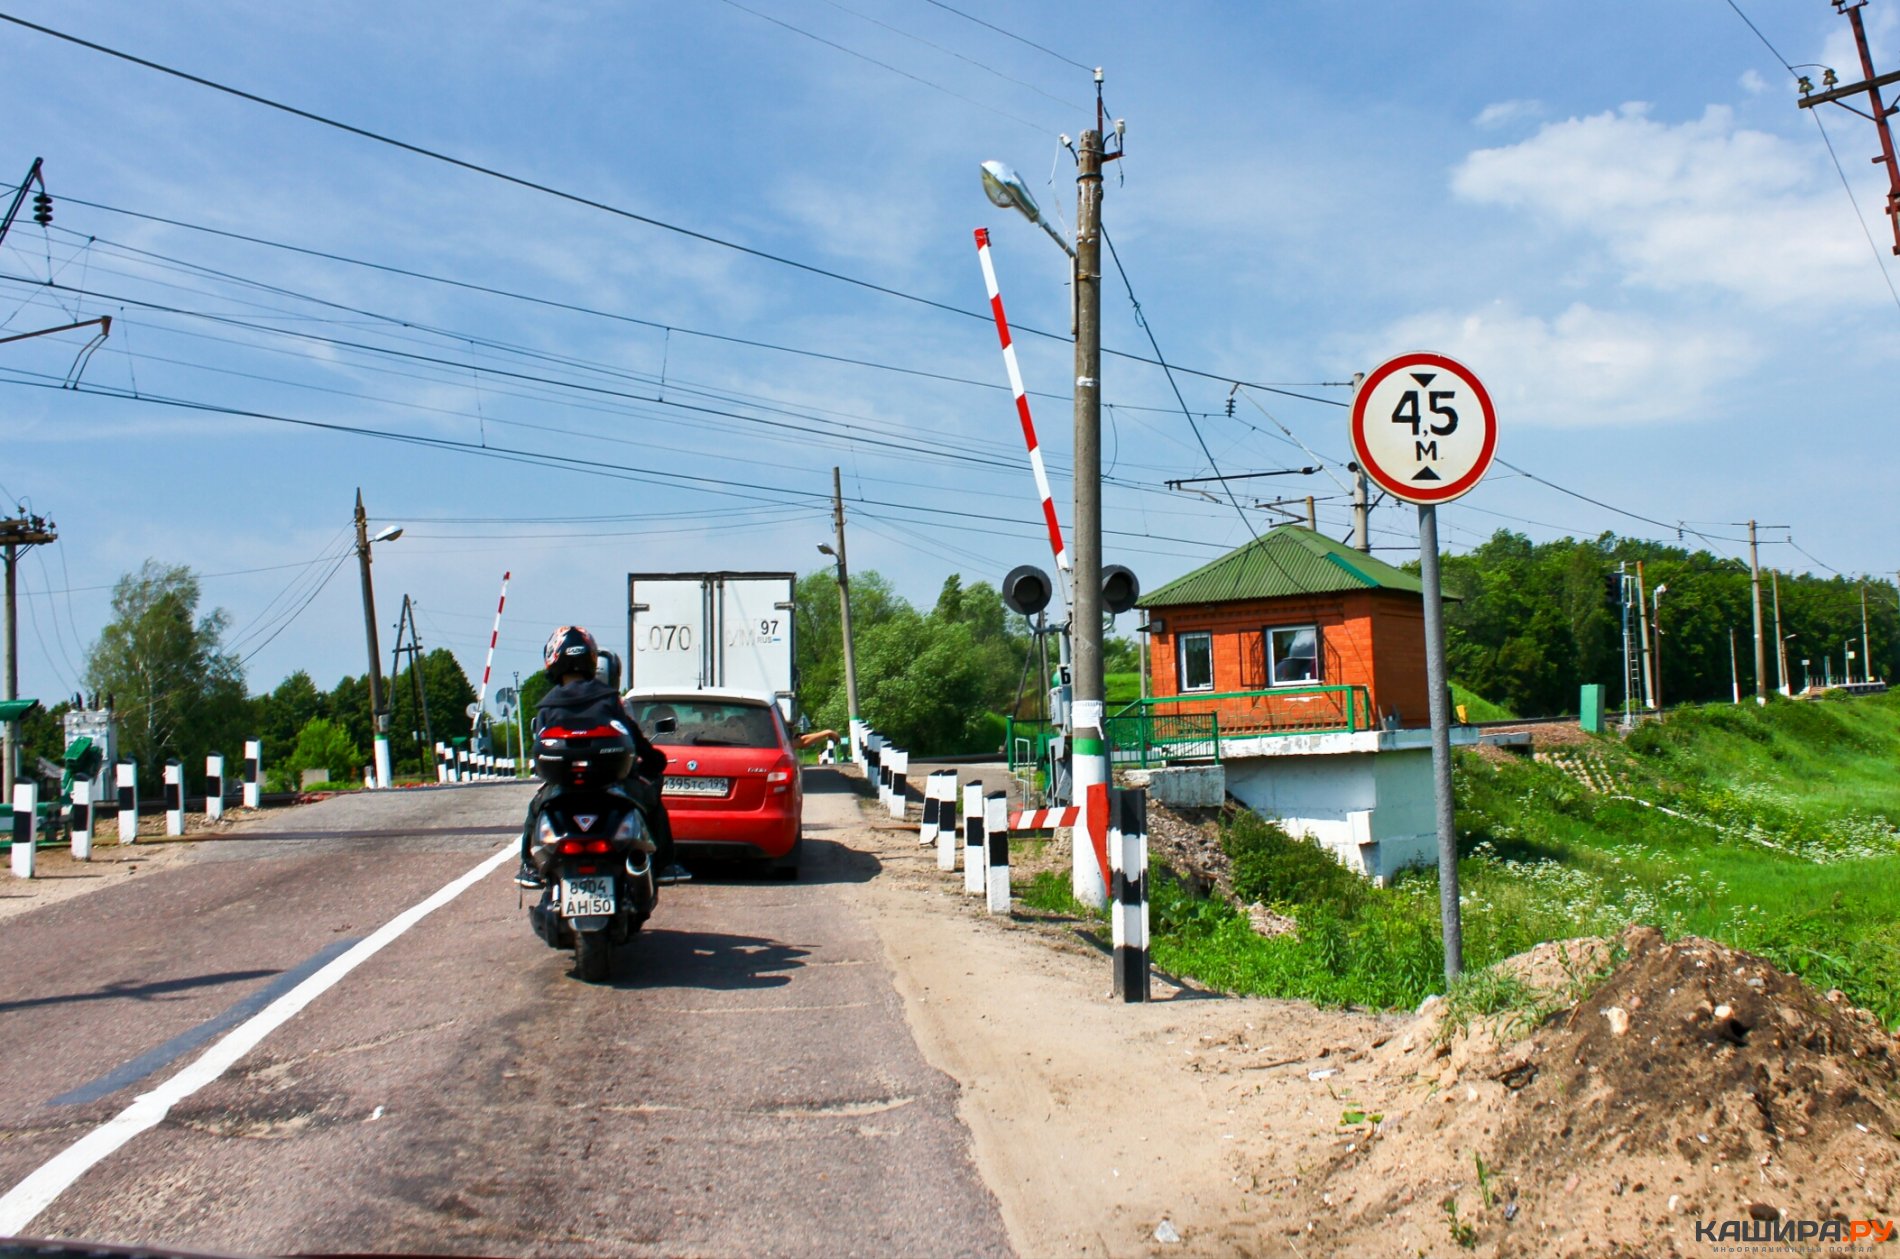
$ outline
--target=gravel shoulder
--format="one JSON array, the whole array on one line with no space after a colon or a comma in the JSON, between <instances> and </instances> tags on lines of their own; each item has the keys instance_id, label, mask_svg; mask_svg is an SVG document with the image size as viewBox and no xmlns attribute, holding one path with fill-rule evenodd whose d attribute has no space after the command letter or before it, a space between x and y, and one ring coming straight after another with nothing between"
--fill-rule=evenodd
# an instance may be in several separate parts
<instances>
[{"instance_id":1,"label":"gravel shoulder","mask_svg":"<svg viewBox=\"0 0 1900 1259\"><path fill-rule=\"evenodd\" d=\"M1224 997L1155 978L1153 1003L1134 1007L1111 1000L1109 958L1063 922L1027 912L992 917L917 841L916 832L860 810L848 842L879 859L880 877L851 888L852 900L883 941L910 1026L927 1059L962 1086L959 1115L970 1130L977 1164L1000 1205L1013 1247L1022 1255L1301 1255L1289 1232L1304 1230L1306 1216L1290 1214L1282 1197L1350 1140L1339 1128L1352 1071L1371 1072L1373 1047L1393 1035L1394 1020L1366 1013L1321 1010L1299 1002Z\"/></svg>"}]
</instances>

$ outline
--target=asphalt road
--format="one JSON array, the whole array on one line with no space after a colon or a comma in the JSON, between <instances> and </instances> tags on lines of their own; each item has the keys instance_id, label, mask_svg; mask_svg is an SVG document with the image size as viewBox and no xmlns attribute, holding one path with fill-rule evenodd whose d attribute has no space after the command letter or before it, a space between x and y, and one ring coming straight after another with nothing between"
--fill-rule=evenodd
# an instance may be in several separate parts
<instances>
[{"instance_id":1,"label":"asphalt road","mask_svg":"<svg viewBox=\"0 0 1900 1259\"><path fill-rule=\"evenodd\" d=\"M584 984L530 931L506 862L415 923L166 1114L76 1177L20 1233L238 1254L405 1252L476 1254L1006 1255L1009 1241L956 1116L957 1087L918 1052L876 935L854 915L839 885L877 876L877 859L849 845L858 814L840 778L818 770L808 775L806 877L791 885L718 875L672 890L604 987ZM258 818L171 867L0 922L0 1196L43 1168L67 1166L145 1091L161 1088L273 1000L496 852L519 824L527 787L473 785L338 799Z\"/></svg>"}]
</instances>

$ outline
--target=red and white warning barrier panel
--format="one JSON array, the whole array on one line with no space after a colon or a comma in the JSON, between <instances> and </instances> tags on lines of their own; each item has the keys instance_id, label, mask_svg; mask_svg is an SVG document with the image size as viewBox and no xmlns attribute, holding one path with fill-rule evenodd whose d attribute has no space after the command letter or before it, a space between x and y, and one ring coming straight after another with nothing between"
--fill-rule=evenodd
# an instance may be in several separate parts
<instances>
[{"instance_id":1,"label":"red and white warning barrier panel","mask_svg":"<svg viewBox=\"0 0 1900 1259\"><path fill-rule=\"evenodd\" d=\"M1009 829L1014 832L1078 826L1082 809L1078 806L1023 811L1010 817Z\"/></svg>"}]
</instances>

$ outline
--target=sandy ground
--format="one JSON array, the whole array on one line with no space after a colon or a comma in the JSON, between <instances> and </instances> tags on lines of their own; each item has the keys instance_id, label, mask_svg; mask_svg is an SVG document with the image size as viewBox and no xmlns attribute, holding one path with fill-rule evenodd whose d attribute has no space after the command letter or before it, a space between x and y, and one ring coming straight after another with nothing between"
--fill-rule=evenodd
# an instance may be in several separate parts
<instances>
[{"instance_id":1,"label":"sandy ground","mask_svg":"<svg viewBox=\"0 0 1900 1259\"><path fill-rule=\"evenodd\" d=\"M241 819L257 816L257 810L231 809L219 822L211 822L202 813L186 815L186 836L166 837L164 814L141 816L137 842L130 845L119 844L116 820L109 819L102 830L95 833L91 857L86 861L74 860L69 847L42 847L36 853L34 878L25 881L12 876L9 867L0 867L0 920L92 891L123 879L169 867L181 859L195 840L219 833Z\"/></svg>"},{"instance_id":2,"label":"sandy ground","mask_svg":"<svg viewBox=\"0 0 1900 1259\"><path fill-rule=\"evenodd\" d=\"M976 1156L1019 1253L1025 1256L1304 1255L1296 1237L1307 1219L1288 1214L1280 1195L1353 1139L1340 1126L1353 1072L1373 1069L1371 1050L1394 1034L1393 1019L1284 1001L1226 998L1156 978L1151 1005L1127 1005L1111 999L1110 959L1066 924L1030 913L994 917L962 889L962 875L941 872L914 832L866 813L860 843L883 863L880 876L853 891L885 944L912 1029L930 1062L962 1084L961 1116L971 1130Z\"/></svg>"}]
</instances>

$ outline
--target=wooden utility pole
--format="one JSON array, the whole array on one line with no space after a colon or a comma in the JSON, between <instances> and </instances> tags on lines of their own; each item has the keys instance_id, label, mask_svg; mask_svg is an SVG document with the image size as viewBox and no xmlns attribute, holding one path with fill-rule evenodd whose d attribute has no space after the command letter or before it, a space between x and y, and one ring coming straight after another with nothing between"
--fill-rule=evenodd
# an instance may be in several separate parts
<instances>
[{"instance_id":1,"label":"wooden utility pole","mask_svg":"<svg viewBox=\"0 0 1900 1259\"><path fill-rule=\"evenodd\" d=\"M1837 103L1875 124L1882 154L1872 160L1877 165L1884 165L1889 181L1886 210L1895 234L1894 254L1900 255L1900 166L1888 121L1891 110L1882 100L1881 87L1900 81L1900 71L1876 75L1860 10L1867 0L1834 0L1836 9L1850 18L1864 78L1857 82L1840 86L1833 68L1825 69L1822 93L1814 93L1811 79L1804 75L1797 78L1802 95L1798 107L1806 109L1825 103ZM1847 104L1845 99L1863 93L1867 96L1867 109Z\"/></svg>"},{"instance_id":2,"label":"wooden utility pole","mask_svg":"<svg viewBox=\"0 0 1900 1259\"><path fill-rule=\"evenodd\" d=\"M855 670L854 649L848 581L848 572L840 468L834 465L834 519L836 572L840 603L840 614L848 713L848 731L853 730L861 715Z\"/></svg>"},{"instance_id":3,"label":"wooden utility pole","mask_svg":"<svg viewBox=\"0 0 1900 1259\"><path fill-rule=\"evenodd\" d=\"M1369 481L1365 470L1354 460L1348 466L1354 477L1351 502L1353 548L1369 555L1371 551L1369 523ZM1355 400L1365 378L1365 372L1354 372L1352 387Z\"/></svg>"},{"instance_id":4,"label":"wooden utility pole","mask_svg":"<svg viewBox=\"0 0 1900 1259\"><path fill-rule=\"evenodd\" d=\"M24 513L17 518L0 520L0 547L4 548L5 689L2 698L9 701L18 700L18 637L16 591L16 570L19 553L32 546L49 544L57 540L55 526L41 517ZM10 803L17 774L20 734L18 720L10 719L0 726L0 785L4 791L3 801Z\"/></svg>"},{"instance_id":5,"label":"wooden utility pole","mask_svg":"<svg viewBox=\"0 0 1900 1259\"><path fill-rule=\"evenodd\" d=\"M379 778L378 786L387 786L389 774L388 747L389 714L380 671L380 659L371 575L371 550L367 527L367 518L359 488L356 494L354 517L356 539L355 544L359 560L367 642L369 680L375 748L375 768Z\"/></svg>"},{"instance_id":6,"label":"wooden utility pole","mask_svg":"<svg viewBox=\"0 0 1900 1259\"><path fill-rule=\"evenodd\" d=\"M1862 632L1862 641L1863 681L1869 683L1873 682L1866 599L1866 590L1864 582L1860 589Z\"/></svg>"}]
</instances>

